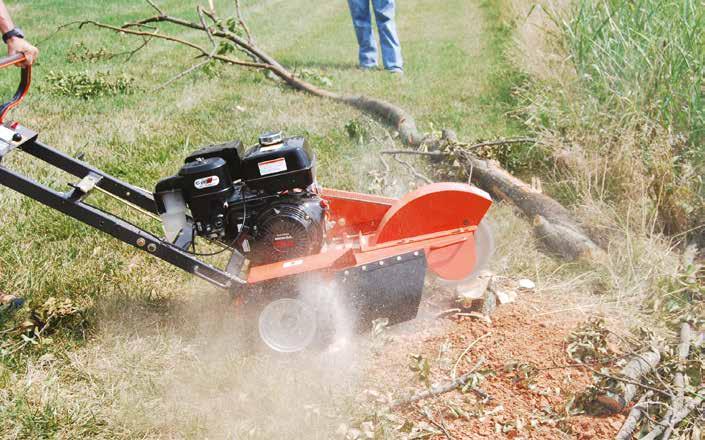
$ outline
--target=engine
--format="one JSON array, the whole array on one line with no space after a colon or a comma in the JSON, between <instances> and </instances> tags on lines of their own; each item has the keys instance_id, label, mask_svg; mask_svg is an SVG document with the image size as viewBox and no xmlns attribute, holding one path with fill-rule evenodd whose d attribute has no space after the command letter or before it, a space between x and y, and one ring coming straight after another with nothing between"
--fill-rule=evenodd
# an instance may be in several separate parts
<instances>
[{"instance_id":1,"label":"engine","mask_svg":"<svg viewBox=\"0 0 705 440\"><path fill-rule=\"evenodd\" d=\"M322 247L325 237L325 224L326 204L318 195L315 177L315 155L308 147L303 137L284 138L280 133L267 133L259 137L259 143L241 156L242 145L239 141L204 148L189 155L177 175L162 180L157 184L154 196L168 241L194 244L195 235L218 241L239 251L255 264L265 264L317 253ZM187 241L181 236L189 231L192 236Z\"/></svg>"}]
</instances>

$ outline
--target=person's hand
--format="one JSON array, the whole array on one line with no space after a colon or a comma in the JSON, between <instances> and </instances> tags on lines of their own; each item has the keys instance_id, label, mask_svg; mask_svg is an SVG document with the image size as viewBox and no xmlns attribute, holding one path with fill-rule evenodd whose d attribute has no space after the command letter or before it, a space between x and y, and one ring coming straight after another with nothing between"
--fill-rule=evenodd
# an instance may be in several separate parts
<instances>
[{"instance_id":1,"label":"person's hand","mask_svg":"<svg viewBox=\"0 0 705 440\"><path fill-rule=\"evenodd\" d=\"M36 60L38 56L39 50L34 46L22 38L14 37L10 37L7 42L8 50L8 55L13 55L17 53L23 53L27 60L19 65L21 67L27 67L33 64Z\"/></svg>"}]
</instances>

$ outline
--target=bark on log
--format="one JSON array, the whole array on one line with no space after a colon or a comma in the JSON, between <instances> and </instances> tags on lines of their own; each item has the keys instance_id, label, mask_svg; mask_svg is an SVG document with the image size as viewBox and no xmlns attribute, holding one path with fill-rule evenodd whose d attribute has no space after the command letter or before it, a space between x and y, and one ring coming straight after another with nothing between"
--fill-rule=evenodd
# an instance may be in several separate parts
<instances>
[{"instance_id":1,"label":"bark on log","mask_svg":"<svg viewBox=\"0 0 705 440\"><path fill-rule=\"evenodd\" d=\"M646 374L653 370L659 363L661 359L660 351L654 350L633 357L623 368L620 372L621 376L633 382L637 382ZM597 401L608 410L613 413L618 413L624 410L627 405L632 402L639 388L636 384L623 382L623 390L621 394L610 392L597 396Z\"/></svg>"},{"instance_id":2,"label":"bark on log","mask_svg":"<svg viewBox=\"0 0 705 440\"><path fill-rule=\"evenodd\" d=\"M556 253L566 260L599 258L604 253L588 236L582 228L573 218L569 211L559 203L547 195L535 190L529 185L506 171L499 164L494 161L480 159L470 154L464 154L463 158L467 165L472 171L471 180L497 198L509 201L519 208L534 224L536 233L538 237L550 251Z\"/></svg>"}]
</instances>

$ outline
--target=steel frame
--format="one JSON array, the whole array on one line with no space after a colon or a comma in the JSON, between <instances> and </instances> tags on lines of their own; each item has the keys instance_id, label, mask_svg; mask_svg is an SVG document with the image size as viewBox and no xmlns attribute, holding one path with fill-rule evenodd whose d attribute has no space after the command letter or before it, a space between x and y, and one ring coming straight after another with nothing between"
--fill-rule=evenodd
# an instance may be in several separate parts
<instances>
[{"instance_id":1,"label":"steel frame","mask_svg":"<svg viewBox=\"0 0 705 440\"><path fill-rule=\"evenodd\" d=\"M22 140L8 146L3 155L0 155L0 184L31 198L42 204L59 211L77 220L112 236L123 242L163 260L224 289L233 289L246 282L238 276L227 272L202 261L185 251L190 243L190 238L173 244L142 229L115 215L90 205L83 201L87 193L78 185L73 185L73 189L63 193L56 191L6 167L1 161L11 151L16 148L83 180L90 176L94 185L118 199L152 214L158 214L152 194L120 180L38 141L36 133L22 126L16 125L11 129L20 134Z\"/></svg>"}]
</instances>

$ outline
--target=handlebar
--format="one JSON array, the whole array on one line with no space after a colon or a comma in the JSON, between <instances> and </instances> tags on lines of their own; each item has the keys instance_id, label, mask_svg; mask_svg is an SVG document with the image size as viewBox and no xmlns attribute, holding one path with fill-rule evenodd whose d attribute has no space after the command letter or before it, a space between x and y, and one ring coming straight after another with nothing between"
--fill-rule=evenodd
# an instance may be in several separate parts
<instances>
[{"instance_id":1,"label":"handlebar","mask_svg":"<svg viewBox=\"0 0 705 440\"><path fill-rule=\"evenodd\" d=\"M26 67L22 67L21 70L20 82L16 92L11 100L1 105L0 106L0 124L3 122L6 115L10 110L18 105L23 100L29 89L31 82L31 66ZM0 69L10 66L19 64L25 61L27 57L22 53L18 53L13 55L1 58L0 59Z\"/></svg>"}]
</instances>

